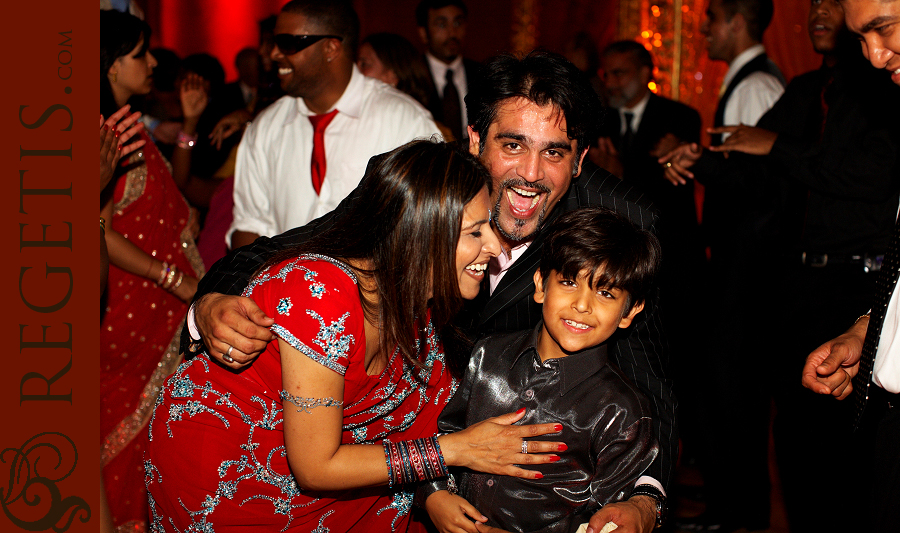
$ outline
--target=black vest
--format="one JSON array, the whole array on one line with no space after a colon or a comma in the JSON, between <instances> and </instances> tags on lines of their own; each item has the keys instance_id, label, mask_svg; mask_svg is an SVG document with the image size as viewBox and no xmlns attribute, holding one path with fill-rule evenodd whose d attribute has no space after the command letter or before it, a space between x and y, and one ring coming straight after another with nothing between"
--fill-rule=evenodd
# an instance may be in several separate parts
<instances>
[{"instance_id":1,"label":"black vest","mask_svg":"<svg viewBox=\"0 0 900 533\"><path fill-rule=\"evenodd\" d=\"M765 53L761 53L741 68L730 82L725 91L719 99L714 119L714 127L719 127L725 125L724 121L725 107L736 86L747 77L753 73L759 71L765 72L775 76L781 83L784 87L785 81L778 67L769 59ZM715 134L711 136L711 145L716 146L722 143L722 134Z\"/></svg>"}]
</instances>

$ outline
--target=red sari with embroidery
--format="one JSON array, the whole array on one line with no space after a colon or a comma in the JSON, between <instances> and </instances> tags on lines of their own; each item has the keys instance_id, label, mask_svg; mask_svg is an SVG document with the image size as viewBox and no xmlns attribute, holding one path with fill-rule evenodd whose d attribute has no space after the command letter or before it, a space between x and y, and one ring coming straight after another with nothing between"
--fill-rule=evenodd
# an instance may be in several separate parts
<instances>
[{"instance_id":1,"label":"red sari with embroidery","mask_svg":"<svg viewBox=\"0 0 900 533\"><path fill-rule=\"evenodd\" d=\"M147 466L152 528L161 531L216 531L378 532L422 530L421 524L410 521L414 487L389 488L385 486L323 493L302 490L290 473L285 450L282 410L297 407L282 401L281 354L275 341L251 366L240 372L229 371L203 354L183 364L166 382L149 428L151 438ZM342 444L381 444L384 439L399 441L436 435L437 418L457 385L444 364L442 346L429 322L423 339L425 370L414 369L396 352L380 375L366 375L364 317L353 272L344 264L324 256L305 255L271 267L254 279L245 291L275 322L272 331L302 354L344 376Z\"/></svg>"},{"instance_id":2,"label":"red sari with embroidery","mask_svg":"<svg viewBox=\"0 0 900 533\"><path fill-rule=\"evenodd\" d=\"M115 525L121 531L147 531L148 510L144 479L143 458L147 440L146 427L163 381L180 363L178 346L181 326L189 306L150 280L110 265L106 307L100 334L101 462L104 486ZM189 206L174 182L167 162L147 135L141 132L147 144L122 164L129 171L116 183L111 227L147 253L176 266L187 274L200 278L204 272L202 262L187 228L190 215Z\"/></svg>"}]
</instances>

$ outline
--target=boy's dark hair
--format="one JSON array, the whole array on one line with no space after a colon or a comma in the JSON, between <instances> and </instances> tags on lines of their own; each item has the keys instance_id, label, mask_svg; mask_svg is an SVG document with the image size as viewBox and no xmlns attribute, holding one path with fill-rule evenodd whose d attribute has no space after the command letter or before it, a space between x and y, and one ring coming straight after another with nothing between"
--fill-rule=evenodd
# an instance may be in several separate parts
<instances>
[{"instance_id":1,"label":"boy's dark hair","mask_svg":"<svg viewBox=\"0 0 900 533\"><path fill-rule=\"evenodd\" d=\"M584 269L590 270L590 282L593 287L600 288L619 289L627 293L625 315L635 305L646 301L650 294L660 265L661 249L657 237L648 230L642 229L615 211L600 206L578 209L562 215L548 228L539 268L545 284L553 270L566 279L575 280Z\"/></svg>"},{"instance_id":2,"label":"boy's dark hair","mask_svg":"<svg viewBox=\"0 0 900 533\"><path fill-rule=\"evenodd\" d=\"M466 5L460 0L423 0L417 5L415 13L417 25L418 27L427 28L428 22L428 14L429 10L436 10L450 6L457 6L462 12L464 17L468 17L468 11Z\"/></svg>"}]
</instances>

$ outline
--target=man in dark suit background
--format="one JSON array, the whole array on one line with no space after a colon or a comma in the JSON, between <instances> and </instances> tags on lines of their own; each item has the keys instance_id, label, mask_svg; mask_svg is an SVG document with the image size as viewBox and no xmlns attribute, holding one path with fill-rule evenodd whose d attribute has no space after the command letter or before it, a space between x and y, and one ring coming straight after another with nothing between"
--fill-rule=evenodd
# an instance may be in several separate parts
<instances>
[{"instance_id":1,"label":"man in dark suit background","mask_svg":"<svg viewBox=\"0 0 900 533\"><path fill-rule=\"evenodd\" d=\"M605 118L598 141L589 152L591 160L646 193L660 212L662 222L658 232L664 255L660 284L663 319L672 354L677 381L686 385L678 396L687 412L697 413L700 409L696 395L700 373L697 368L695 326L696 317L702 315L702 300L697 293L705 273L706 261L698 222L693 183L680 187L674 186L663 178L664 168L657 159L682 143L695 143L700 141L701 118L698 112L685 104L654 94L648 86L653 79L654 62L650 52L639 42L624 40L609 44L600 54L601 75L610 107ZM703 430L697 423L698 416L683 417L681 436L688 456L696 453L697 435Z\"/></svg>"},{"instance_id":2,"label":"man in dark suit background","mask_svg":"<svg viewBox=\"0 0 900 533\"><path fill-rule=\"evenodd\" d=\"M436 97L431 100L436 103L429 109L436 121L445 125L451 130L456 139L462 140L467 137L466 125L468 124L464 99L471 85L479 80L480 64L470 59L462 57L467 27L468 10L462 0L422 0L416 8L416 19L419 35L426 48L425 59L435 89Z\"/></svg>"},{"instance_id":3,"label":"man in dark suit background","mask_svg":"<svg viewBox=\"0 0 900 533\"><path fill-rule=\"evenodd\" d=\"M473 87L468 100L470 123L468 128L470 152L478 156L493 177L492 220L504 249L503 260L490 264L490 276L478 298L471 301L459 315L460 325L475 338L491 333L533 328L541 317L541 306L533 301L533 275L539 261L543 239L542 228L563 213L585 206L603 206L615 209L643 228L656 229L657 215L645 195L622 183L619 179L584 159L596 134L603 106L587 79L576 67L557 54L534 52L522 60L505 54L486 63L484 81ZM204 339L208 354L235 369L250 363L273 337L267 328L273 323L247 298L212 293L239 294L255 270L274 252L301 241L327 226L350 203L361 200L353 193L333 212L304 226L271 238L262 238L219 261L202 280L187 320L194 340ZM675 401L670 380L666 378L667 354L655 296L645 309L645 318L615 338L610 350L612 359L649 398L654 413L654 434L660 445L659 455L628 500L606 506L591 519L591 527L596 533L609 521L648 533L661 518L666 506L663 488L672 480L678 444L675 429ZM195 341L187 352L197 353L201 344Z\"/></svg>"}]
</instances>

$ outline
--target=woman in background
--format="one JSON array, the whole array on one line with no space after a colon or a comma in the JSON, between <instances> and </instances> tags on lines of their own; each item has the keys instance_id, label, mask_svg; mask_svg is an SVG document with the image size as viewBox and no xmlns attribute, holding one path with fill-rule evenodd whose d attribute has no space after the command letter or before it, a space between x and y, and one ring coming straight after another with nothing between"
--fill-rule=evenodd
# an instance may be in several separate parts
<instances>
[{"instance_id":1,"label":"woman in background","mask_svg":"<svg viewBox=\"0 0 900 533\"><path fill-rule=\"evenodd\" d=\"M100 330L101 466L109 508L116 528L138 531L147 530L148 517L143 465L147 436L145 428L163 380L179 363L178 341L183 320L204 269L193 243L190 210L172 176L171 168L144 130L135 136L146 144L120 161L105 198L101 198L101 217L106 221L105 236L110 265L106 307ZM149 93L155 59L148 51L150 28L145 22L129 14L113 11L100 11L101 114L110 118L135 96ZM205 108L206 97L198 78L181 85L181 100L187 130ZM190 163L191 131L182 131L174 157L184 164Z\"/></svg>"},{"instance_id":2,"label":"woman in background","mask_svg":"<svg viewBox=\"0 0 900 533\"><path fill-rule=\"evenodd\" d=\"M402 36L391 33L376 33L368 36L362 40L359 47L357 65L363 75L382 81L411 96L427 109L431 110L439 108L438 96L422 56L414 46ZM447 142L454 140L452 133L442 124L435 122Z\"/></svg>"}]
</instances>

